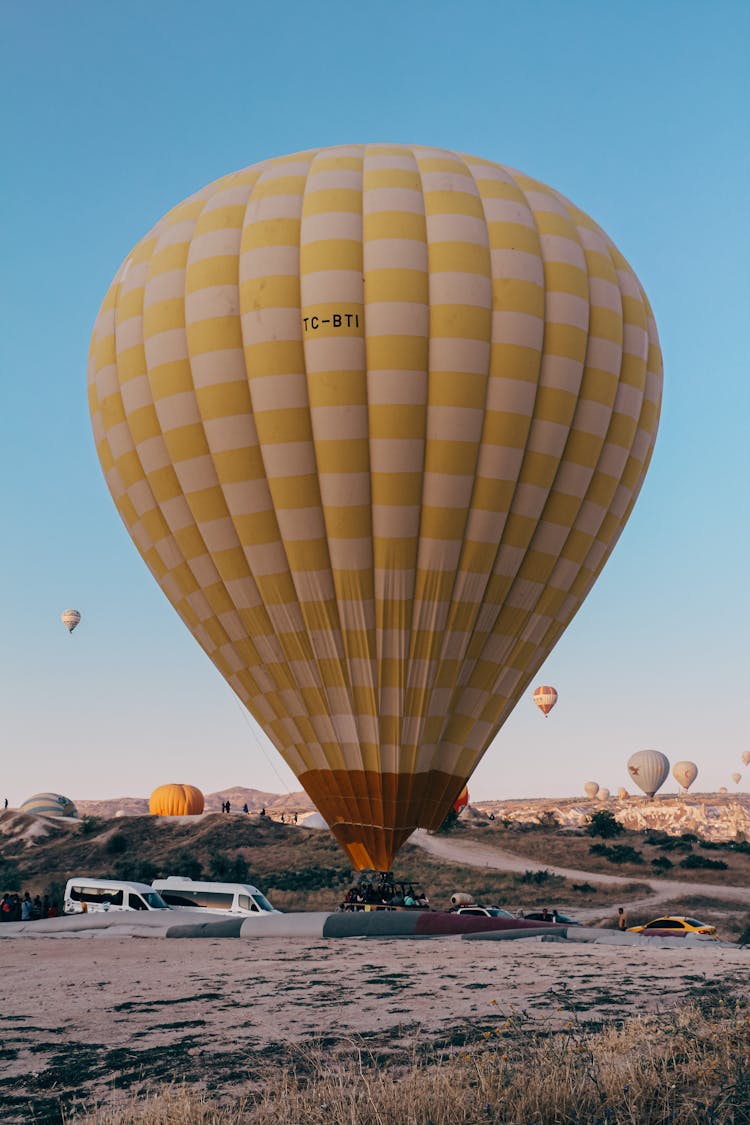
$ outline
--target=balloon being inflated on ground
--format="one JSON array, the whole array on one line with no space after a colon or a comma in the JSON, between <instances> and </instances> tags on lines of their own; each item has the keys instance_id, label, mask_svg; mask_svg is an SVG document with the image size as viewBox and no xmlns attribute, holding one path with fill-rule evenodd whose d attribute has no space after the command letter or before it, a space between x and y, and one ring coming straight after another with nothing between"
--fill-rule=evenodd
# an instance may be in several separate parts
<instances>
[{"instance_id":1,"label":"balloon being inflated on ground","mask_svg":"<svg viewBox=\"0 0 750 1125\"><path fill-rule=\"evenodd\" d=\"M642 485L656 436L661 394L661 357L651 309L636 276L604 231L562 195L523 174L478 158L417 146L351 145L273 158L220 179L171 210L124 259L96 320L90 354L89 398L98 453L114 501L138 549L175 609L299 779L357 868L386 869L415 827L438 829L491 742L581 604L619 537Z\"/></svg>"}]
</instances>

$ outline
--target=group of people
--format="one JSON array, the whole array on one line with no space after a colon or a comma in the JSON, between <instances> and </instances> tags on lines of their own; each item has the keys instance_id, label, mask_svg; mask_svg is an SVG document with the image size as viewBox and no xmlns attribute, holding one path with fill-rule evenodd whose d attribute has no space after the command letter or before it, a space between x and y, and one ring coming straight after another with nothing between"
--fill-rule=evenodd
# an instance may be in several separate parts
<instances>
[{"instance_id":1,"label":"group of people","mask_svg":"<svg viewBox=\"0 0 750 1125\"><path fill-rule=\"evenodd\" d=\"M429 904L428 899L411 885L396 883L386 877L376 881L363 879L346 893L340 909L347 911L355 910L363 910L367 907L394 909L398 907L416 907L427 908Z\"/></svg>"},{"instance_id":2,"label":"group of people","mask_svg":"<svg viewBox=\"0 0 750 1125\"><path fill-rule=\"evenodd\" d=\"M221 811L228 814L231 810L231 802L228 800L222 802ZM288 817L288 823L298 823L298 817L296 812ZM242 807L242 811L246 816L250 812L248 804L246 802ZM282 824L286 822L285 812L281 812L279 819ZM259 815L264 818L268 815L264 806L260 811Z\"/></svg>"},{"instance_id":3,"label":"group of people","mask_svg":"<svg viewBox=\"0 0 750 1125\"><path fill-rule=\"evenodd\" d=\"M56 903L46 895L42 898L38 893L33 899L27 890L23 895L19 893L5 893L0 900L0 922L26 921L52 917L57 917L59 912Z\"/></svg>"}]
</instances>

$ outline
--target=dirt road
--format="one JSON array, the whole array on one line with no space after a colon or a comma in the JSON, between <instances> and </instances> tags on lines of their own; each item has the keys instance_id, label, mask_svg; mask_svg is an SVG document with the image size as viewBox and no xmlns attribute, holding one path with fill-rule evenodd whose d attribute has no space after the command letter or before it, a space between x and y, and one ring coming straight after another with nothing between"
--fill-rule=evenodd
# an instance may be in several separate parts
<instances>
[{"instance_id":1,"label":"dirt road","mask_svg":"<svg viewBox=\"0 0 750 1125\"><path fill-rule=\"evenodd\" d=\"M545 868L553 874L572 880L611 885L614 890L635 882L649 886L652 893L647 897L626 900L619 897L613 905L625 907L629 912L649 909L658 903L695 895L735 902L750 908L750 888L716 884L605 874L541 863L538 859L524 857L496 848L472 842L455 840L449 836L430 835L426 830L418 829L409 840L437 858L467 866L515 872ZM577 915L583 921L593 920L607 913L604 907L576 910Z\"/></svg>"}]
</instances>

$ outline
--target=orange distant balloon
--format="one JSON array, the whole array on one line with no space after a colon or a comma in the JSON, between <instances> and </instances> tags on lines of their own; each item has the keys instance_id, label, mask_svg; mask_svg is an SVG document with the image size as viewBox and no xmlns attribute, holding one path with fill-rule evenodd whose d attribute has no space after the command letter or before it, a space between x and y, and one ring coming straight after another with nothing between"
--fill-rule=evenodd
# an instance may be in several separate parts
<instances>
[{"instance_id":1,"label":"orange distant balloon","mask_svg":"<svg viewBox=\"0 0 750 1125\"><path fill-rule=\"evenodd\" d=\"M200 815L204 809L204 798L202 792L197 788L191 785L173 783L163 785L154 790L149 799L149 810L152 815L169 816Z\"/></svg>"},{"instance_id":2,"label":"orange distant balloon","mask_svg":"<svg viewBox=\"0 0 750 1125\"><path fill-rule=\"evenodd\" d=\"M555 705L558 699L558 693L554 687L542 685L536 688L533 693L533 700L536 705L542 712L546 718L551 710Z\"/></svg>"}]
</instances>

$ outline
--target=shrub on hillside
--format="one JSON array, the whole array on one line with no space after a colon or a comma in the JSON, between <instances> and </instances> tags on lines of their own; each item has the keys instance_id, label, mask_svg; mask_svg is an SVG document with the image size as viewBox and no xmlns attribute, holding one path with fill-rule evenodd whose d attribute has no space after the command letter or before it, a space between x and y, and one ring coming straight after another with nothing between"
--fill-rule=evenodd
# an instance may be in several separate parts
<instances>
[{"instance_id":1,"label":"shrub on hillside","mask_svg":"<svg viewBox=\"0 0 750 1125\"><path fill-rule=\"evenodd\" d=\"M209 872L211 879L223 882L236 882L247 883L250 878L250 870L247 862L242 855L230 856L222 852L214 851L209 854Z\"/></svg>"},{"instance_id":2,"label":"shrub on hillside","mask_svg":"<svg viewBox=\"0 0 750 1125\"><path fill-rule=\"evenodd\" d=\"M547 869L541 869L533 871L527 869L522 876L516 876L518 883L525 884L552 886L556 883L562 883L563 879L559 876L555 875Z\"/></svg>"},{"instance_id":3,"label":"shrub on hillside","mask_svg":"<svg viewBox=\"0 0 750 1125\"><path fill-rule=\"evenodd\" d=\"M109 837L106 843L106 851L111 855L122 855L128 848L128 838L121 832L117 832Z\"/></svg>"},{"instance_id":4,"label":"shrub on hillside","mask_svg":"<svg viewBox=\"0 0 750 1125\"><path fill-rule=\"evenodd\" d=\"M610 846L603 844L594 844L589 849L590 854L598 855L613 863L620 864L627 863L642 864L644 860L642 853L638 851L629 845L622 845L618 844Z\"/></svg>"},{"instance_id":5,"label":"shrub on hillside","mask_svg":"<svg viewBox=\"0 0 750 1125\"><path fill-rule=\"evenodd\" d=\"M143 859L122 857L115 862L113 878L121 880L145 883L149 883L161 874L159 867L151 861Z\"/></svg>"},{"instance_id":6,"label":"shrub on hillside","mask_svg":"<svg viewBox=\"0 0 750 1125\"><path fill-rule=\"evenodd\" d=\"M622 834L625 830L624 826L619 822L611 811L605 809L593 813L588 819L586 830L587 834L591 836L599 836L604 839L613 838Z\"/></svg>"},{"instance_id":7,"label":"shrub on hillside","mask_svg":"<svg viewBox=\"0 0 750 1125\"><path fill-rule=\"evenodd\" d=\"M201 862L187 850L181 850L168 854L165 858L165 867L171 875L177 875L194 880L200 880L203 875L203 868Z\"/></svg>"},{"instance_id":8,"label":"shrub on hillside","mask_svg":"<svg viewBox=\"0 0 750 1125\"><path fill-rule=\"evenodd\" d=\"M84 815L80 820L79 829L79 833L84 836L88 836L94 834L100 830L102 826L102 821L96 817L88 815Z\"/></svg>"},{"instance_id":9,"label":"shrub on hillside","mask_svg":"<svg viewBox=\"0 0 750 1125\"><path fill-rule=\"evenodd\" d=\"M651 866L658 871L665 871L670 869L674 866L671 860L663 855L651 860Z\"/></svg>"},{"instance_id":10,"label":"shrub on hillside","mask_svg":"<svg viewBox=\"0 0 750 1125\"><path fill-rule=\"evenodd\" d=\"M703 869L724 870L728 869L728 864L722 860L713 860L704 856L695 854L691 854L681 861L679 867L687 869Z\"/></svg>"},{"instance_id":11,"label":"shrub on hillside","mask_svg":"<svg viewBox=\"0 0 750 1125\"><path fill-rule=\"evenodd\" d=\"M17 891L21 889L21 878L18 864L13 860L9 860L0 858L0 894L9 891Z\"/></svg>"}]
</instances>

